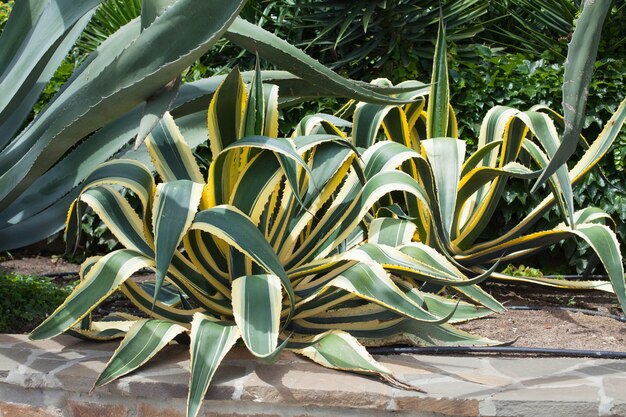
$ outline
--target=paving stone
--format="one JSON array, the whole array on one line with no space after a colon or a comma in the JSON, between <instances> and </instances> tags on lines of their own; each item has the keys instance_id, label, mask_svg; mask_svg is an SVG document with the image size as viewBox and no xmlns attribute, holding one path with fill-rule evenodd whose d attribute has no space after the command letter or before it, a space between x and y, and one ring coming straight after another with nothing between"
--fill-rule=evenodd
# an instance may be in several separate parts
<instances>
[{"instance_id":1,"label":"paving stone","mask_svg":"<svg viewBox=\"0 0 626 417\"><path fill-rule=\"evenodd\" d=\"M582 403L587 402L596 404L598 397L598 387L590 385L578 384L573 384L573 386L563 388L555 387L553 388L549 387L518 389L510 389L497 393L492 396L492 400L532 401L539 402L559 402Z\"/></svg>"},{"instance_id":2,"label":"paving stone","mask_svg":"<svg viewBox=\"0 0 626 417\"><path fill-rule=\"evenodd\" d=\"M534 358L531 360L521 360L513 358L509 359L500 359L490 358L489 363L492 367L504 375L518 379L522 379L549 376L552 376L560 372L568 371L577 363L572 360L561 358Z\"/></svg>"},{"instance_id":3,"label":"paving stone","mask_svg":"<svg viewBox=\"0 0 626 417\"><path fill-rule=\"evenodd\" d=\"M608 417L622 417L626 416L626 403L622 403L618 404L614 404L610 410L610 416Z\"/></svg>"},{"instance_id":4,"label":"paving stone","mask_svg":"<svg viewBox=\"0 0 626 417\"><path fill-rule=\"evenodd\" d=\"M622 402L626 402L626 377L606 377L603 382L606 395L611 398Z\"/></svg>"},{"instance_id":5,"label":"paving stone","mask_svg":"<svg viewBox=\"0 0 626 417\"><path fill-rule=\"evenodd\" d=\"M98 376L102 371L107 363L103 360L90 360L79 362L53 374L63 385L64 389L71 391L82 392L86 392L90 391Z\"/></svg>"},{"instance_id":6,"label":"paving stone","mask_svg":"<svg viewBox=\"0 0 626 417\"><path fill-rule=\"evenodd\" d=\"M414 378L424 376L431 376L433 375L432 371L420 367L412 357L403 355L394 357L386 356L383 357L379 356L375 358L385 366L396 376L402 378Z\"/></svg>"},{"instance_id":7,"label":"paving stone","mask_svg":"<svg viewBox=\"0 0 626 417\"><path fill-rule=\"evenodd\" d=\"M185 411L180 410L172 408L162 408L156 407L146 403L141 402L138 406L137 411L137 417L185 417Z\"/></svg>"},{"instance_id":8,"label":"paving stone","mask_svg":"<svg viewBox=\"0 0 626 417\"><path fill-rule=\"evenodd\" d=\"M16 368L20 365L24 363L31 354L32 351L26 349L12 348L10 349L0 349L0 378L5 377L8 373Z\"/></svg>"},{"instance_id":9,"label":"paving stone","mask_svg":"<svg viewBox=\"0 0 626 417\"><path fill-rule=\"evenodd\" d=\"M497 401L495 404L497 414L494 414L499 417L593 417L599 417L597 404L593 404L578 402L551 402L547 401L541 402L531 402L525 400L523 401Z\"/></svg>"},{"instance_id":10,"label":"paving stone","mask_svg":"<svg viewBox=\"0 0 626 417\"><path fill-rule=\"evenodd\" d=\"M457 374L458 377L464 380L487 386L500 387L511 385L515 380L509 377L500 376L496 375L490 375L482 373L478 370L473 372L461 372Z\"/></svg>"},{"instance_id":11,"label":"paving stone","mask_svg":"<svg viewBox=\"0 0 626 417\"><path fill-rule=\"evenodd\" d=\"M0 417L61 417L62 415L61 411L51 408L34 407L34 406L19 404L13 404L4 402L0 402Z\"/></svg>"},{"instance_id":12,"label":"paving stone","mask_svg":"<svg viewBox=\"0 0 626 417\"><path fill-rule=\"evenodd\" d=\"M500 391L500 388L462 380L457 378L447 377L448 378L431 381L426 381L422 382L418 381L411 381L412 385L416 385L427 392L429 397L440 398L478 398L483 396L487 396Z\"/></svg>"},{"instance_id":13,"label":"paving stone","mask_svg":"<svg viewBox=\"0 0 626 417\"><path fill-rule=\"evenodd\" d=\"M325 369L313 364L302 364L297 366L265 365L257 366L256 371L245 383L244 389L241 400L259 402L304 405L326 406L358 408L386 408L389 402L391 391L391 387L376 380L365 377Z\"/></svg>"},{"instance_id":14,"label":"paving stone","mask_svg":"<svg viewBox=\"0 0 626 417\"><path fill-rule=\"evenodd\" d=\"M43 359L37 357L28 367L28 369L33 372L47 374L64 367L67 365L67 361L63 360Z\"/></svg>"},{"instance_id":15,"label":"paving stone","mask_svg":"<svg viewBox=\"0 0 626 417\"><path fill-rule=\"evenodd\" d=\"M626 362L622 361L621 362L604 360L596 360L594 361L590 361L577 368L576 371L587 375L604 377L605 376L624 374L626 373Z\"/></svg>"},{"instance_id":16,"label":"paving stone","mask_svg":"<svg viewBox=\"0 0 626 417\"><path fill-rule=\"evenodd\" d=\"M128 409L126 406L119 404L111 405L113 404L105 404L107 405L92 403L85 403L72 401L68 401L67 406L71 417L128 417Z\"/></svg>"},{"instance_id":17,"label":"paving stone","mask_svg":"<svg viewBox=\"0 0 626 417\"><path fill-rule=\"evenodd\" d=\"M412 396L398 396L394 398L397 410L408 411L424 413L428 412L435 413L445 416L472 417L479 416L479 403L477 400L461 399L449 399L445 398L441 399Z\"/></svg>"}]
</instances>

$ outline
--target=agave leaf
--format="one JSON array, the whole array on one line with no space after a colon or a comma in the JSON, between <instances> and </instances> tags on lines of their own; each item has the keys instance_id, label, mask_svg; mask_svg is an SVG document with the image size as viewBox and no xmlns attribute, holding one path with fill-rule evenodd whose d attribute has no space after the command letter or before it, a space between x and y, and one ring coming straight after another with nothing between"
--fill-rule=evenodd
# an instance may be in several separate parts
<instances>
[{"instance_id":1,"label":"agave leaf","mask_svg":"<svg viewBox=\"0 0 626 417\"><path fill-rule=\"evenodd\" d=\"M60 334L76 323L86 315L102 301L111 294L127 279L135 272L145 267L154 267L154 261L137 252L125 249L112 252L101 258L95 263L68 297L49 317L32 332L31 339L40 340L52 337Z\"/></svg>"},{"instance_id":2,"label":"agave leaf","mask_svg":"<svg viewBox=\"0 0 626 417\"><path fill-rule=\"evenodd\" d=\"M242 115L246 106L246 89L237 66L226 77L220 84L215 93L209 107L208 119L209 141L211 152L214 159L227 147L235 142L242 137L240 131L242 123Z\"/></svg>"},{"instance_id":3,"label":"agave leaf","mask_svg":"<svg viewBox=\"0 0 626 417\"><path fill-rule=\"evenodd\" d=\"M104 223L115 237L124 247L141 253L148 257L154 257L154 252L153 248L144 235L144 226L141 220L125 198L122 197L116 190L109 186L96 186L88 189L79 195L79 201L83 202L89 206L98 216ZM68 233L67 243L69 248L73 247L72 243L75 238L71 232L73 228L68 224L66 230ZM73 204L67 220L70 221L74 215L78 213L78 209ZM72 222L78 224L81 216L78 214Z\"/></svg>"},{"instance_id":4,"label":"agave leaf","mask_svg":"<svg viewBox=\"0 0 626 417\"><path fill-rule=\"evenodd\" d=\"M368 242L372 244L381 244L394 247L407 243L411 241L416 230L415 224L406 220L390 218L380 218L372 220L369 226Z\"/></svg>"},{"instance_id":5,"label":"agave leaf","mask_svg":"<svg viewBox=\"0 0 626 417\"><path fill-rule=\"evenodd\" d=\"M154 165L159 175L164 181L189 180L198 183L204 183L202 175L189 146L182 135L175 121L169 113L165 113L155 129L153 129L147 141L147 147Z\"/></svg>"},{"instance_id":6,"label":"agave leaf","mask_svg":"<svg viewBox=\"0 0 626 417\"><path fill-rule=\"evenodd\" d=\"M141 11L141 27L143 31L148 27L169 7L177 1L175 0L142 0Z\"/></svg>"},{"instance_id":7,"label":"agave leaf","mask_svg":"<svg viewBox=\"0 0 626 417\"><path fill-rule=\"evenodd\" d=\"M182 77L178 76L156 92L150 97L146 101L143 115L141 119L134 147L136 151L148 135L155 127L166 112L170 109L174 102L179 91Z\"/></svg>"},{"instance_id":8,"label":"agave leaf","mask_svg":"<svg viewBox=\"0 0 626 417\"><path fill-rule=\"evenodd\" d=\"M296 165L303 167L306 171L310 173L310 169L297 152L292 142L283 138L271 138L259 136L254 136L238 140L230 145L217 155L210 167L208 182L208 190L203 197L203 207L213 207L228 202L230 199L229 179L218 173L223 172L227 163L229 163L229 152L233 151L237 152L242 149L253 148L272 151L276 156L278 160L290 186L297 196L299 191ZM284 155L286 158L279 157Z\"/></svg>"},{"instance_id":9,"label":"agave leaf","mask_svg":"<svg viewBox=\"0 0 626 417\"><path fill-rule=\"evenodd\" d=\"M464 158L465 150L465 142L461 140L448 138L438 138L427 140L421 142L431 166L434 176L438 198L437 202L439 206L441 215L441 226L448 241L450 240L456 204L459 178Z\"/></svg>"},{"instance_id":10,"label":"agave leaf","mask_svg":"<svg viewBox=\"0 0 626 417\"><path fill-rule=\"evenodd\" d=\"M190 228L192 230L201 230L212 234L225 241L231 246L252 259L269 273L279 277L287 293L291 305L290 312L292 312L295 304L295 298L292 285L286 273L282 264L265 238L254 224L249 219L246 215L234 207L223 205L198 212Z\"/></svg>"},{"instance_id":11,"label":"agave leaf","mask_svg":"<svg viewBox=\"0 0 626 417\"><path fill-rule=\"evenodd\" d=\"M187 409L187 417L196 417L210 383L220 363L239 337L239 332L236 326L227 326L215 323L206 316L199 313L194 316L191 332L191 348L190 379Z\"/></svg>"},{"instance_id":12,"label":"agave leaf","mask_svg":"<svg viewBox=\"0 0 626 417\"><path fill-rule=\"evenodd\" d=\"M12 16L0 43L0 81L3 92L0 102L0 124L12 111L11 107L20 105L22 98L30 93L30 88L34 88L38 92L34 96L35 101L53 74L49 71L54 71L86 25L101 0L87 0L78 5L69 0L56 0L37 5L30 1L22 2L14 8L15 20ZM0 145L5 145L6 141L0 141ZM37 86L38 81L44 85ZM66 33L71 35L66 38Z\"/></svg>"},{"instance_id":13,"label":"agave leaf","mask_svg":"<svg viewBox=\"0 0 626 417\"><path fill-rule=\"evenodd\" d=\"M592 77L603 24L611 5L611 0L603 0L591 1L587 0L577 21L568 50L565 68L563 87L563 109L565 128L561 138L561 142L550 162L534 186L532 192L536 190L567 161L574 152L583 126L589 85ZM569 206L573 206L573 197L566 196Z\"/></svg>"},{"instance_id":14,"label":"agave leaf","mask_svg":"<svg viewBox=\"0 0 626 417\"><path fill-rule=\"evenodd\" d=\"M87 64L95 71L82 70L44 111L14 142L22 149L30 149L22 154L12 144L0 156L2 167L7 163L15 164L0 176L0 208L4 208L31 184L40 175L48 169L69 149L86 135L135 107L149 97L158 89L177 76L179 72L207 50L216 42L236 16L244 2L230 2L227 7L217 1L179 0L151 25L137 36L137 28L131 23L116 33L128 34L128 39L120 45L108 44L110 50L103 51ZM154 51L156 59L146 59L146 50ZM178 16L184 16L185 31L178 31L181 24ZM149 46L155 44L162 46L157 50ZM187 13L192 8L195 13Z\"/></svg>"},{"instance_id":15,"label":"agave leaf","mask_svg":"<svg viewBox=\"0 0 626 417\"><path fill-rule=\"evenodd\" d=\"M377 135L384 120L387 115L396 105L385 105L361 102L357 104L353 118L353 122L352 141L356 147L367 148L373 145L376 140ZM413 81L408 81L399 84L398 86L409 86L415 89L414 91L397 95L397 98L408 100L413 100L426 94L428 87L421 83ZM386 80L376 80L376 85L385 82L390 83Z\"/></svg>"},{"instance_id":16,"label":"agave leaf","mask_svg":"<svg viewBox=\"0 0 626 417\"><path fill-rule=\"evenodd\" d=\"M517 117L522 119L547 152L549 157L553 157L559 145L558 134L553 122L547 115L532 111L520 113ZM556 181L554 181L554 186L559 194L562 194L565 201L566 210L563 214L566 216L566 220L570 226L574 225L573 215L574 217L573 193L566 165L563 165L556 170Z\"/></svg>"},{"instance_id":17,"label":"agave leaf","mask_svg":"<svg viewBox=\"0 0 626 417\"><path fill-rule=\"evenodd\" d=\"M427 138L432 138L447 137L450 120L449 108L450 108L447 58L446 33L443 18L439 18L439 26L433 61L433 71L427 111Z\"/></svg>"},{"instance_id":18,"label":"agave leaf","mask_svg":"<svg viewBox=\"0 0 626 417\"><path fill-rule=\"evenodd\" d=\"M183 326L170 322L159 320L142 319L135 322L108 362L105 368L100 374L94 385L94 388L107 384L122 376L131 372L143 365L171 341L176 336L186 330Z\"/></svg>"},{"instance_id":19,"label":"agave leaf","mask_svg":"<svg viewBox=\"0 0 626 417\"><path fill-rule=\"evenodd\" d=\"M213 308L216 304L206 303L197 303L203 307L191 309L180 308L165 304L160 301L155 302L153 292L149 294L138 284L132 280L126 280L122 285L121 290L124 294L133 304L147 315L155 319L182 324L188 324L192 322L194 314L200 312L206 314L223 311L226 308ZM188 294L193 295L189 290L190 286L181 285L181 280L171 280ZM197 302L193 297L190 298Z\"/></svg>"},{"instance_id":20,"label":"agave leaf","mask_svg":"<svg viewBox=\"0 0 626 417\"><path fill-rule=\"evenodd\" d=\"M341 272L329 282L320 289L320 293L331 287L338 288L353 294L363 299L383 306L390 310L407 317L417 320L438 323L444 323L452 316L454 308L445 316L435 316L416 304L400 290L382 267L376 264L358 263ZM306 317L307 313L303 312L299 314L299 318ZM301 303L305 304L314 296L310 296Z\"/></svg>"},{"instance_id":21,"label":"agave leaf","mask_svg":"<svg viewBox=\"0 0 626 417\"><path fill-rule=\"evenodd\" d=\"M338 330L332 330L315 336L309 343L305 343L304 347L292 348L293 351L306 357L321 365L329 368L378 375L388 378L392 375L391 371L381 364L376 361L358 341L358 340L346 332Z\"/></svg>"},{"instance_id":22,"label":"agave leaf","mask_svg":"<svg viewBox=\"0 0 626 417\"><path fill-rule=\"evenodd\" d=\"M295 47L260 27L238 17L229 27L224 37L233 43L252 52L257 52L268 61L280 66L289 68L290 72L308 81L324 90L334 90L337 94L367 102L385 104L402 104L410 101L390 97L375 92L359 83L347 80L330 70Z\"/></svg>"},{"instance_id":23,"label":"agave leaf","mask_svg":"<svg viewBox=\"0 0 626 417\"><path fill-rule=\"evenodd\" d=\"M44 56L39 57L38 61L27 61L30 65L29 70L23 69L24 73L18 76L22 77L27 73L27 78L21 80L21 85L15 85L9 86L10 81L4 81L4 76L11 77L7 70L8 60L0 63L0 84L7 89L7 94L3 96L7 104L4 108L0 107L0 150L9 143L11 139L23 125L45 87L89 21L95 8L85 14L51 46ZM14 45L9 38L15 37L8 32L14 32L5 28L4 33L8 34L0 44L0 56L10 55L11 51L5 50L11 47L21 46L18 40ZM12 6L11 21L22 25L26 32L30 23L23 22L18 16L19 12L15 9L21 9L23 4L30 3L26 1L17 6ZM39 44L34 50L26 51L22 48L20 49L22 56L28 55L33 52L41 52ZM32 9L33 17L39 23L45 19L36 19L37 11ZM13 96L8 95L10 89L15 92ZM45 2L36 2L41 5L45 5ZM35 31L42 31L40 27ZM23 59L18 56L14 59ZM36 62L34 66L29 63Z\"/></svg>"},{"instance_id":24,"label":"agave leaf","mask_svg":"<svg viewBox=\"0 0 626 417\"><path fill-rule=\"evenodd\" d=\"M156 283L154 297L155 302L174 254L195 217L203 191L203 185L187 180L178 180L159 184L156 190L152 215L153 223L153 231L155 243Z\"/></svg>"},{"instance_id":25,"label":"agave leaf","mask_svg":"<svg viewBox=\"0 0 626 417\"><path fill-rule=\"evenodd\" d=\"M267 358L275 355L278 345L278 339L280 327L280 318L282 306L282 294L280 278L274 275L249 275L238 278L233 281L232 296L233 315L246 345L253 354L260 358Z\"/></svg>"}]
</instances>

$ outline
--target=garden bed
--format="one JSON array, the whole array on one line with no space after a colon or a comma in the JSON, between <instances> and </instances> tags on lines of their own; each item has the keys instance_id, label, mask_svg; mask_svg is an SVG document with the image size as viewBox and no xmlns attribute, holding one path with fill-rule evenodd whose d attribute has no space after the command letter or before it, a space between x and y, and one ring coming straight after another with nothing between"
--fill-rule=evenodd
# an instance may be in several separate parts
<instances>
[{"instance_id":1,"label":"garden bed","mask_svg":"<svg viewBox=\"0 0 626 417\"><path fill-rule=\"evenodd\" d=\"M516 306L540 307L542 310L531 310L527 311L511 310L485 318L464 323L458 325L461 329L503 342L512 342L512 346L525 347L542 347L613 351L626 351L626 323L607 317L591 315L573 311L566 311L561 308L576 308L592 310L602 314L622 315L614 296L608 293L597 291L569 291L540 287L486 283L481 285L507 307ZM26 275L45 275L50 277L55 284L62 286L76 280L79 266L68 262L43 251L30 251L14 253L13 258L0 261L1 268ZM98 318L113 311L120 311L138 313L122 294L116 293L94 311L94 316ZM25 333L33 329L38 323L31 323L18 330ZM145 279L144 275L138 279Z\"/></svg>"}]
</instances>

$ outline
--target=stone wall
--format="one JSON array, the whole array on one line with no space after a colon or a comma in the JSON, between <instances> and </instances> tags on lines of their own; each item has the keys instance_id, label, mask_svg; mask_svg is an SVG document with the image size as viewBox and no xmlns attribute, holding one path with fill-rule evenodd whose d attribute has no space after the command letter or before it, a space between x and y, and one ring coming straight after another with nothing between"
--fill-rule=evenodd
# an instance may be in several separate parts
<instances>
[{"instance_id":1,"label":"stone wall","mask_svg":"<svg viewBox=\"0 0 626 417\"><path fill-rule=\"evenodd\" d=\"M502 416L565 417L626 416L626 361L535 358L531 359L484 357L446 357L403 355L378 358L403 380L426 391L422 393L395 388L374 378L329 370L289 353L284 353L275 364L265 364L254 359L244 349L235 349L226 358L216 375L204 401L200 416L229 417L255 416L259 417L396 416L434 417L439 416ZM186 346L171 345L139 371L91 392L92 385L117 344L112 343L91 343L68 337L60 337L50 341L33 342L20 335L0 335L0 417L184 417L188 383L188 354Z\"/></svg>"}]
</instances>

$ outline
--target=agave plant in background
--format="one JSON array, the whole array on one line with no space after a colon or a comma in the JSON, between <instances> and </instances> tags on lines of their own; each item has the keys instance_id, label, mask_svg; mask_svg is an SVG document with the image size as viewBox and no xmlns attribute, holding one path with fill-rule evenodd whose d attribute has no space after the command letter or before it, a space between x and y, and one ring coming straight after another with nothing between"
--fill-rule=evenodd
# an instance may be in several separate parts
<instances>
[{"instance_id":1,"label":"agave plant in background","mask_svg":"<svg viewBox=\"0 0 626 417\"><path fill-rule=\"evenodd\" d=\"M213 157L206 182L172 117L167 112L145 142L161 181L157 186L148 167L133 160L119 159L101 165L89 175L68 215L67 236L69 246L75 242L82 212L87 205L96 212L125 247L101 257L90 258L81 266L81 282L68 298L31 336L36 339L55 336L69 329L70 333L97 339L125 337L95 384L101 386L139 367L182 332L190 336L191 353L188 416L195 417L217 366L239 337L253 355L270 361L286 347L327 367L377 375L394 384L402 384L368 354L362 344L376 345L403 342L413 344L485 344L491 341L459 331L448 323L483 316L503 307L475 284L486 277L469 280L447 259L424 244L411 242L412 226L389 218L363 222L378 199L391 191L401 191L426 201L422 187L411 177L399 171L384 171L366 180L366 174L349 141L337 135L305 135L291 139L277 138L278 87L262 83L258 69L248 91L237 69L222 82L209 105L208 119L210 145ZM116 321L91 322L89 312L119 287L150 319L115 316ZM424 281L451 287L489 308L458 302L419 290ZM142 267L156 270L155 282L140 284L129 278ZM138 215L119 192L119 187L130 189L143 204Z\"/></svg>"},{"instance_id":2,"label":"agave plant in background","mask_svg":"<svg viewBox=\"0 0 626 417\"><path fill-rule=\"evenodd\" d=\"M587 207L575 213L572 200L572 187L606 154L626 119L626 99L618 108L603 130L572 169L562 164L550 178L548 184L552 192L519 223L492 240L480 241L481 236L498 204L509 178L533 180L543 173L576 124L584 117L584 113L566 110L578 105L586 85L580 81L581 71L590 76L580 57L596 56L591 44L582 45L583 31L573 36L564 89L565 118L544 106L536 106L527 111L504 107L495 107L488 112L483 121L477 151L465 159L465 142L458 138L455 114L449 102L448 83L445 53L445 34L441 26L436 53L431 89L428 99L401 106L390 106L361 103L345 107L354 110L351 134L353 143L363 151L366 178L399 168L421 183L427 195L427 204L411 195L392 193L384 205L379 205L373 214L381 216L394 215L417 226L416 239L437 249L462 270L482 274L500 261L510 261L541 250L547 246L571 237L582 239L595 251L608 273L610 281L572 281L533 277L516 277L494 272L491 277L511 282L522 281L563 288L596 289L614 292L622 308L626 312L626 293L622 260L617 239L611 229L603 223L610 222L610 217L598 209ZM553 230L530 232L533 225L554 205L559 205L565 221ZM334 126L331 119L323 122L319 119L308 126L309 132L337 130L351 124L343 122ZM589 15L582 14L581 21L589 23ZM558 127L569 126L560 137ZM379 85L390 85L387 80L376 80Z\"/></svg>"},{"instance_id":3,"label":"agave plant in background","mask_svg":"<svg viewBox=\"0 0 626 417\"><path fill-rule=\"evenodd\" d=\"M149 161L146 151L133 152L129 142L137 135L140 140L168 109L182 127L193 134L189 137L192 148L207 138L204 109L223 76L180 85L179 78L184 70L213 46L223 36L241 48L259 52L260 56L279 67L288 68L291 73L273 73L266 76L285 88L283 97L328 95L350 97L365 101L386 102L394 100L364 84L346 80L324 67L301 51L260 28L239 18L238 14L246 1L204 0L144 0L140 17L123 26L103 42L83 61L60 91L32 122L27 123L32 108L46 85L103 0L84 1L78 6L71 0L36 1L24 0L15 4L0 38L0 84L3 93L0 99L0 250L9 250L37 242L61 230L68 207L79 191L78 187L97 164L120 156Z\"/></svg>"}]
</instances>

